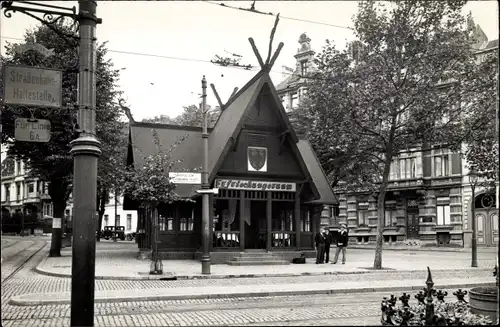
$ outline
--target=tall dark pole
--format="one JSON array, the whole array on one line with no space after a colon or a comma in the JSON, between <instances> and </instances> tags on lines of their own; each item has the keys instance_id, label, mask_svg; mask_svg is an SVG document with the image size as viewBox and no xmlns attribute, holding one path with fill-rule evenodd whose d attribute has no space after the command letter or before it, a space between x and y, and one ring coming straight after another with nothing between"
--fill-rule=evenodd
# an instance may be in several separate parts
<instances>
[{"instance_id":1,"label":"tall dark pole","mask_svg":"<svg viewBox=\"0 0 500 327\"><path fill-rule=\"evenodd\" d=\"M113 241L116 242L117 242L117 230L118 224L117 213L118 195L117 189L115 188L114 200L115 222L115 229L113 233Z\"/></svg>"},{"instance_id":2,"label":"tall dark pole","mask_svg":"<svg viewBox=\"0 0 500 327\"><path fill-rule=\"evenodd\" d=\"M97 172L98 158L101 154L100 143L96 137L96 121L95 117L96 99L96 24L101 22L96 16L96 1L86 0L79 0L79 33L80 37L79 58L78 117L77 121L81 132L76 140L71 142L72 147L71 153L74 157L74 179L73 186L75 215L73 221L72 275L71 294L71 326L94 326L94 295L95 273L95 245L96 223Z\"/></svg>"},{"instance_id":3,"label":"tall dark pole","mask_svg":"<svg viewBox=\"0 0 500 327\"><path fill-rule=\"evenodd\" d=\"M471 209L472 217L471 216L472 222L472 258L471 267L476 267L478 266L477 261L477 243L476 232L477 234L476 227L475 206L475 188L476 184L474 181L471 185L472 191L472 199L471 203L472 207Z\"/></svg>"},{"instance_id":4,"label":"tall dark pole","mask_svg":"<svg viewBox=\"0 0 500 327\"><path fill-rule=\"evenodd\" d=\"M209 225L209 193L205 191L202 195L202 243L203 251L201 259L202 265L202 274L210 274L211 266L210 260L209 245L210 236ZM202 131L203 145L203 161L202 184L202 190L208 190L210 187L208 183L208 131L207 120L206 97L206 93L207 83L204 75L203 77L202 82L202 115L203 121L202 123L203 127Z\"/></svg>"}]
</instances>

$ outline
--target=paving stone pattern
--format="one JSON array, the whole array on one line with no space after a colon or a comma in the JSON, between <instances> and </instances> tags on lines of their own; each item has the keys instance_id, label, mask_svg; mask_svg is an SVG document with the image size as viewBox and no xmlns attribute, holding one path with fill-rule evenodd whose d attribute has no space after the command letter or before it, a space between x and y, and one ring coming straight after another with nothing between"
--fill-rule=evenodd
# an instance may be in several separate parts
<instances>
[{"instance_id":1,"label":"paving stone pattern","mask_svg":"<svg viewBox=\"0 0 500 327\"><path fill-rule=\"evenodd\" d=\"M95 307L95 326L186 326L245 325L283 325L287 326L308 325L314 326L325 325L368 325L379 324L381 298L390 293L365 293L357 294L310 295L257 298L230 298L143 302L111 303L98 303ZM21 307L9 305L8 301L12 296L29 293L64 292L70 291L71 279L44 276L35 273L33 269L48 255L47 246L29 261L27 265L10 279L2 283L2 318L3 326L70 326L70 305L54 305ZM187 280L171 281L130 281L96 280L96 290L127 290L138 292L143 289L186 287L231 286L261 284L313 283L320 282L383 280L422 279L423 288L426 276L425 271L409 273L389 271L344 275L328 275L289 277ZM474 269L449 271L433 271L433 278L437 288L449 278L464 278L491 277L491 270ZM22 261L16 251L24 252L23 256L28 257L45 244L43 242L18 244L10 253L7 264L11 265L11 269L15 269L16 262Z\"/></svg>"},{"instance_id":2,"label":"paving stone pattern","mask_svg":"<svg viewBox=\"0 0 500 327\"><path fill-rule=\"evenodd\" d=\"M313 296L295 296L260 298L248 298L169 301L117 303L96 305L96 313L95 326L152 326L249 325L372 325L378 322L380 318L380 300L388 293L371 293L369 294L344 294ZM23 325L42 326L54 326L58 324L69 325L69 319L70 309L68 304L64 306L46 306L39 308L30 307L23 313L4 321L4 326L19 326Z\"/></svg>"}]
</instances>

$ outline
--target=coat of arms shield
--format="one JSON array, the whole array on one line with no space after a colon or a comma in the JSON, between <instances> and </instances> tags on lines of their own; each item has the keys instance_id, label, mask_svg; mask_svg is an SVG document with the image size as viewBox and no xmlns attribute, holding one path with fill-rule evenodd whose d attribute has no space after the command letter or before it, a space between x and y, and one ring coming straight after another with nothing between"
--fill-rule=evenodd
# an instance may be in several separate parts
<instances>
[{"instance_id":1,"label":"coat of arms shield","mask_svg":"<svg viewBox=\"0 0 500 327\"><path fill-rule=\"evenodd\" d=\"M253 171L266 172L267 170L267 148L261 147L248 147L248 169L249 171Z\"/></svg>"}]
</instances>

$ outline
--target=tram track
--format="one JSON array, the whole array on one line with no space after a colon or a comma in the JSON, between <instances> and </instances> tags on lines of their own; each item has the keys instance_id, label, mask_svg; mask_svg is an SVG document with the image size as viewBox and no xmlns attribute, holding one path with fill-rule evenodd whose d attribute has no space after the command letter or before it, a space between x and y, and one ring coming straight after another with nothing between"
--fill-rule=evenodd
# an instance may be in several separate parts
<instances>
[{"instance_id":1,"label":"tram track","mask_svg":"<svg viewBox=\"0 0 500 327\"><path fill-rule=\"evenodd\" d=\"M22 259L20 264L10 273L6 276L2 276L1 284L2 286L11 279L20 271L24 268L25 268L29 261L36 255L44 249L49 244L46 242L43 243L45 244L38 249L34 250L34 252L29 254L28 256ZM36 241L35 243L29 246L25 251L35 246L37 246L37 245ZM5 259L7 260L3 260L6 262L10 261L10 259ZM12 246L18 243L13 243L15 244L9 245ZM2 261L2 265L4 264Z\"/></svg>"}]
</instances>

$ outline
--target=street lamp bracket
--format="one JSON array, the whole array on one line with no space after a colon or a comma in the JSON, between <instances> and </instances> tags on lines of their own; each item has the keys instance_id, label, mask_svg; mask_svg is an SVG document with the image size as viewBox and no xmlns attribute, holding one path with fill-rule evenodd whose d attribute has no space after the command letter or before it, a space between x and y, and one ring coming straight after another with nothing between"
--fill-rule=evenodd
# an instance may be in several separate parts
<instances>
[{"instance_id":1,"label":"street lamp bracket","mask_svg":"<svg viewBox=\"0 0 500 327\"><path fill-rule=\"evenodd\" d=\"M8 18L12 18L12 12L19 12L35 19L43 24L60 36L72 47L77 47L79 38L77 35L79 28L78 15L76 12L76 7L68 8L27 1L3 1L0 6L4 11L4 16ZM73 22L72 26L74 30L74 34L67 33L55 27L55 25L63 21L66 18L71 18ZM29 5L34 7L27 7L13 4L16 2L22 3L24 5ZM34 14L35 13L43 14L42 18ZM48 8L58 9L59 10L46 9Z\"/></svg>"}]
</instances>

